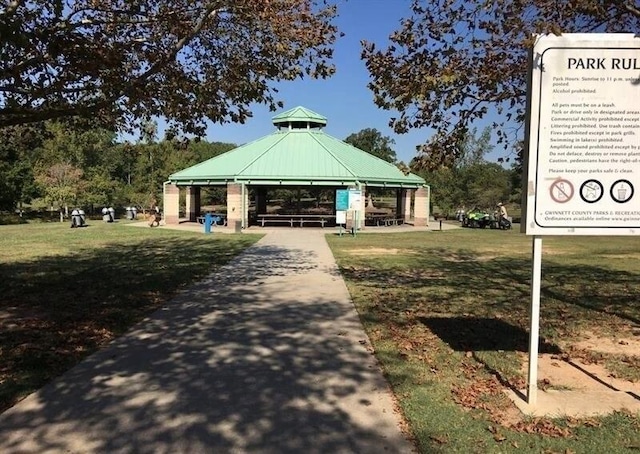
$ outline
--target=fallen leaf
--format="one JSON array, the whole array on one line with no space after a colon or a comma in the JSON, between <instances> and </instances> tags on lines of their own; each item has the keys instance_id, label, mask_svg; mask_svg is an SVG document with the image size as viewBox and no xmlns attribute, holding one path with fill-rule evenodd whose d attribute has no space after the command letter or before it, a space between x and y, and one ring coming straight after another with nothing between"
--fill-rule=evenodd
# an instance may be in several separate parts
<instances>
[{"instance_id":1,"label":"fallen leaf","mask_svg":"<svg viewBox=\"0 0 640 454\"><path fill-rule=\"evenodd\" d=\"M440 444L445 444L449 441L447 436L445 435L443 436L431 436L430 439Z\"/></svg>"},{"instance_id":2,"label":"fallen leaf","mask_svg":"<svg viewBox=\"0 0 640 454\"><path fill-rule=\"evenodd\" d=\"M498 442L502 442L502 441L506 440L506 437L500 434L495 434L493 438L494 438L494 440Z\"/></svg>"}]
</instances>

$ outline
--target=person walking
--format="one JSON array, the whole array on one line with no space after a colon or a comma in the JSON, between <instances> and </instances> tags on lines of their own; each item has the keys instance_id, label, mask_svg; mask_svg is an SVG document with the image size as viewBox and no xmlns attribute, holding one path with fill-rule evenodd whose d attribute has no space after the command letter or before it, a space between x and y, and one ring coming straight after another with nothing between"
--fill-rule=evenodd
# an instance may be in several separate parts
<instances>
[{"instance_id":1,"label":"person walking","mask_svg":"<svg viewBox=\"0 0 640 454\"><path fill-rule=\"evenodd\" d=\"M149 222L149 227L159 226L162 217L158 206L154 206L155 207L150 210Z\"/></svg>"}]
</instances>

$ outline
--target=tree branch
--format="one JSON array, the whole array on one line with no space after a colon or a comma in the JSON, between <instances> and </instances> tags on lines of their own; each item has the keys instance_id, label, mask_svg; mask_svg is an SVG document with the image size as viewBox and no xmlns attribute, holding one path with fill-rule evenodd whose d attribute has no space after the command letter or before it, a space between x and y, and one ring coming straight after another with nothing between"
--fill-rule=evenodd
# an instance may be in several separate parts
<instances>
[{"instance_id":1,"label":"tree branch","mask_svg":"<svg viewBox=\"0 0 640 454\"><path fill-rule=\"evenodd\" d=\"M20 125L26 123L33 123L46 120L74 116L87 116L94 111L93 107L83 107L76 106L64 109L46 109L42 110L36 109L20 109L0 108L0 128Z\"/></svg>"},{"instance_id":2,"label":"tree branch","mask_svg":"<svg viewBox=\"0 0 640 454\"><path fill-rule=\"evenodd\" d=\"M634 16L640 17L640 9L630 2L624 2L623 7L625 9L631 14L636 15Z\"/></svg>"},{"instance_id":3,"label":"tree branch","mask_svg":"<svg viewBox=\"0 0 640 454\"><path fill-rule=\"evenodd\" d=\"M7 17L13 15L16 11L24 2L23 0L12 0L8 5L2 13L0 13L1 16L5 16Z\"/></svg>"},{"instance_id":4,"label":"tree branch","mask_svg":"<svg viewBox=\"0 0 640 454\"><path fill-rule=\"evenodd\" d=\"M179 40L178 41L170 52L163 58L151 65L149 69L137 77L135 79L119 96L114 96L112 100L114 100L121 96L131 92L136 88L158 72L172 60L176 57L179 52L200 32L205 25L207 21L216 16L223 9L218 9L211 3L206 9L202 16L189 33Z\"/></svg>"}]
</instances>

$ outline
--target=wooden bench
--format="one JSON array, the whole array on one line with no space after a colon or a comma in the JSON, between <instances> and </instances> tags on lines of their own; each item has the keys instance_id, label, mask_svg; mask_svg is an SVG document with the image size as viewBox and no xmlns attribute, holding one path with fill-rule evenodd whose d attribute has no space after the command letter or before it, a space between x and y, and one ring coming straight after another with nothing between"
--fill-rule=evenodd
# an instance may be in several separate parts
<instances>
[{"instance_id":1,"label":"wooden bench","mask_svg":"<svg viewBox=\"0 0 640 454\"><path fill-rule=\"evenodd\" d=\"M336 218L332 215L294 214L257 214L257 222L263 227L268 223L282 223L291 225L290 227L298 226L302 227L306 224L320 224L323 229L327 223Z\"/></svg>"}]
</instances>

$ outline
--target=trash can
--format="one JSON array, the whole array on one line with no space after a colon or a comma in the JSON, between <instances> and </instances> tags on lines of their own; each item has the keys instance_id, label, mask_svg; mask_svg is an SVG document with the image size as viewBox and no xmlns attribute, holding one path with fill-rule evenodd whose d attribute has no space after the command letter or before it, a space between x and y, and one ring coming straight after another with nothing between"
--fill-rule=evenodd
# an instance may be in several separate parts
<instances>
[{"instance_id":1,"label":"trash can","mask_svg":"<svg viewBox=\"0 0 640 454\"><path fill-rule=\"evenodd\" d=\"M80 209L78 211L80 219L81 224L79 225L84 226L86 225L86 216L84 210Z\"/></svg>"},{"instance_id":2,"label":"trash can","mask_svg":"<svg viewBox=\"0 0 640 454\"><path fill-rule=\"evenodd\" d=\"M131 208L132 216L132 220L136 220L137 218L137 207L133 206Z\"/></svg>"},{"instance_id":3,"label":"trash can","mask_svg":"<svg viewBox=\"0 0 640 454\"><path fill-rule=\"evenodd\" d=\"M126 212L126 219L129 220L133 220L132 207L127 207L125 208Z\"/></svg>"},{"instance_id":4,"label":"trash can","mask_svg":"<svg viewBox=\"0 0 640 454\"><path fill-rule=\"evenodd\" d=\"M112 222L113 220L109 212L108 208L104 207L101 211L103 215L103 221L106 222Z\"/></svg>"},{"instance_id":5,"label":"trash can","mask_svg":"<svg viewBox=\"0 0 640 454\"><path fill-rule=\"evenodd\" d=\"M78 209L74 209L71 213L71 228L81 227L81 220L80 215Z\"/></svg>"},{"instance_id":6,"label":"trash can","mask_svg":"<svg viewBox=\"0 0 640 454\"><path fill-rule=\"evenodd\" d=\"M237 233L241 233L242 231L242 221L238 220L236 222L235 220L235 225L234 232Z\"/></svg>"},{"instance_id":7,"label":"trash can","mask_svg":"<svg viewBox=\"0 0 640 454\"><path fill-rule=\"evenodd\" d=\"M205 213L204 224L204 233L208 234L211 233L211 230L214 219L213 215L209 213Z\"/></svg>"},{"instance_id":8,"label":"trash can","mask_svg":"<svg viewBox=\"0 0 640 454\"><path fill-rule=\"evenodd\" d=\"M109 207L108 210L111 220L110 222L114 222L115 218L115 211L113 207Z\"/></svg>"}]
</instances>

